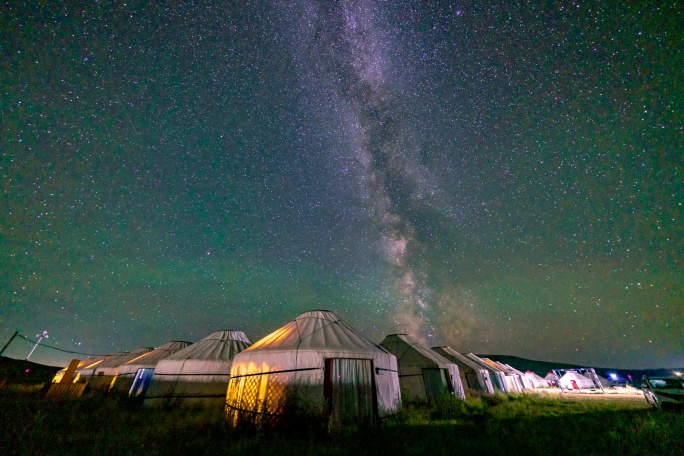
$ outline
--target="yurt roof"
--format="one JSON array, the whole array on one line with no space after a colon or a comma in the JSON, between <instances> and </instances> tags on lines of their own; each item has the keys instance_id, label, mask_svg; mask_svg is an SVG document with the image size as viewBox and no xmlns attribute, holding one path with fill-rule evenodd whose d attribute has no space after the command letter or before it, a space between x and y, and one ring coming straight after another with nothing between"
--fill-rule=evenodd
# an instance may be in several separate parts
<instances>
[{"instance_id":1,"label":"yurt roof","mask_svg":"<svg viewBox=\"0 0 684 456\"><path fill-rule=\"evenodd\" d=\"M186 360L190 359L201 360L230 360L238 353L248 347L252 342L243 331L228 330L224 330L215 332L193 344L186 347L166 357L165 360Z\"/></svg>"},{"instance_id":2,"label":"yurt roof","mask_svg":"<svg viewBox=\"0 0 684 456\"><path fill-rule=\"evenodd\" d=\"M326 310L315 310L303 313L290 322L259 340L241 353L245 355L257 351L279 351L306 350L317 351L321 350L336 351L361 352L365 353L372 352L386 353L386 351L349 326L334 313Z\"/></svg>"},{"instance_id":3,"label":"yurt roof","mask_svg":"<svg viewBox=\"0 0 684 456\"><path fill-rule=\"evenodd\" d=\"M156 348L137 357L131 359L124 364L124 366L133 366L146 367L144 366L154 367L158 362L176 352L192 344L191 342L183 341L170 341Z\"/></svg>"},{"instance_id":4,"label":"yurt roof","mask_svg":"<svg viewBox=\"0 0 684 456\"><path fill-rule=\"evenodd\" d=\"M103 362L98 365L97 368L106 368L117 367L127 362L153 350L155 348L149 347L145 347L137 349L131 352L123 352L111 356L106 358Z\"/></svg>"},{"instance_id":5,"label":"yurt roof","mask_svg":"<svg viewBox=\"0 0 684 456\"><path fill-rule=\"evenodd\" d=\"M439 347L433 347L432 350L443 356L449 360L449 356L456 358L454 362L461 365L466 366L474 370L480 370L484 369L481 365L462 354L458 352L450 347L446 346ZM442 350L445 354L441 353Z\"/></svg>"},{"instance_id":6,"label":"yurt roof","mask_svg":"<svg viewBox=\"0 0 684 456\"><path fill-rule=\"evenodd\" d=\"M481 358L476 355L472 353L469 353L464 356L466 356L474 362L481 366L482 368L486 369L491 372L502 372L501 369L488 363Z\"/></svg>"},{"instance_id":7,"label":"yurt roof","mask_svg":"<svg viewBox=\"0 0 684 456\"><path fill-rule=\"evenodd\" d=\"M396 356L399 363L406 362L429 362L437 366L446 368L449 365L453 365L454 363L437 353L431 350L426 346L408 334L390 334L379 344L384 348Z\"/></svg>"}]
</instances>

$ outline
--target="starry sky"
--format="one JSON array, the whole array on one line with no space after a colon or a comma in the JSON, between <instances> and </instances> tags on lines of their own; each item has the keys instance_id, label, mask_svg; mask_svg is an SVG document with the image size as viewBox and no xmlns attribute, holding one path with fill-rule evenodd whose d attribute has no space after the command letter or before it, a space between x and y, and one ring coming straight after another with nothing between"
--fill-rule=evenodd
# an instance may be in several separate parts
<instances>
[{"instance_id":1,"label":"starry sky","mask_svg":"<svg viewBox=\"0 0 684 456\"><path fill-rule=\"evenodd\" d=\"M47 329L47 344L65 350L102 354L179 340L195 341L218 329L239 329L255 341L308 309L330 309L377 343L390 333L408 332L429 345L449 345L462 352L493 353L588 365L637 368L684 366L684 169L684 10L677 0L643 2L501 1L265 1L147 2L132 0L71 6L55 2L5 2L0 7L0 165L2 189L0 225L0 343L17 330L30 338ZM32 360L63 365L73 356L39 347ZM17 338L5 355L24 359L32 345Z\"/></svg>"}]
</instances>

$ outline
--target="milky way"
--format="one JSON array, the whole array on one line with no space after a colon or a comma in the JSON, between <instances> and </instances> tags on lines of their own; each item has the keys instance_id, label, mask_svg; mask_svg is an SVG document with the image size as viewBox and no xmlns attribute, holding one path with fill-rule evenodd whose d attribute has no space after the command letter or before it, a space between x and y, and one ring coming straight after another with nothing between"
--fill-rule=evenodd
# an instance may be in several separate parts
<instances>
[{"instance_id":1,"label":"milky way","mask_svg":"<svg viewBox=\"0 0 684 456\"><path fill-rule=\"evenodd\" d=\"M450 345L461 352L498 353L585 364L635 367L684 364L684 285L682 281L684 187L682 9L675 0L651 4L513 3L501 0L484 5L462 2L303 1L148 5L142 2L5 6L0 17L0 139L2 186L0 233L0 337L49 331L49 344L71 351L106 353L160 345L169 340L197 340L218 329L242 329L254 341L308 309L328 308L377 342L390 333L407 332L431 345ZM31 358L63 364L70 355L39 348ZM27 355L31 344L20 339L6 352L15 358Z\"/></svg>"}]
</instances>

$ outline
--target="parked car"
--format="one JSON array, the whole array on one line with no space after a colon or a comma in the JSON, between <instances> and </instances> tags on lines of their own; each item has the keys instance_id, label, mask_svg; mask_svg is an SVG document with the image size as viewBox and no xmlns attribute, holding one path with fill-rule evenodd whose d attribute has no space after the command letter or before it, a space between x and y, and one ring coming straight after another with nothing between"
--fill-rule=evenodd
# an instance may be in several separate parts
<instances>
[{"instance_id":1,"label":"parked car","mask_svg":"<svg viewBox=\"0 0 684 456\"><path fill-rule=\"evenodd\" d=\"M643 376L641 388L648 403L655 409L663 409L677 407L684 407L684 379L677 377L653 377Z\"/></svg>"}]
</instances>

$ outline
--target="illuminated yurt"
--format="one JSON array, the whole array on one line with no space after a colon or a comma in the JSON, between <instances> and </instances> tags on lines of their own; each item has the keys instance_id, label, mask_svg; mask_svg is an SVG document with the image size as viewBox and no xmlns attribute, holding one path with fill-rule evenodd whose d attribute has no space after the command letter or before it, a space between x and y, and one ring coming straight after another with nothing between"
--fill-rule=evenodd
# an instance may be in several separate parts
<instances>
[{"instance_id":1,"label":"illuminated yurt","mask_svg":"<svg viewBox=\"0 0 684 456\"><path fill-rule=\"evenodd\" d=\"M182 341L171 341L128 361L120 365L110 388L110 392L120 394L127 394L133 397L144 396L152 378L156 366L160 361L190 345L190 342Z\"/></svg>"},{"instance_id":2,"label":"illuminated yurt","mask_svg":"<svg viewBox=\"0 0 684 456\"><path fill-rule=\"evenodd\" d=\"M489 394L494 394L494 388L492 384L488 370L482 367L462 354L447 346L441 347L433 347L432 350L454 363L458 366L462 384L463 384L466 394L469 395L473 392Z\"/></svg>"},{"instance_id":3,"label":"illuminated yurt","mask_svg":"<svg viewBox=\"0 0 684 456\"><path fill-rule=\"evenodd\" d=\"M408 334L393 334L387 336L379 345L396 356L397 360L399 380L401 388L411 399L417 399L425 401L433 401L446 394L453 394L460 398L465 400L465 395L459 372L458 366L429 348Z\"/></svg>"},{"instance_id":4,"label":"illuminated yurt","mask_svg":"<svg viewBox=\"0 0 684 456\"><path fill-rule=\"evenodd\" d=\"M153 350L153 347L145 347L129 352L122 352L108 357L96 366L94 373L90 380L90 387L93 389L105 392L109 391L110 387L118 372L119 366L144 354Z\"/></svg>"},{"instance_id":5,"label":"illuminated yurt","mask_svg":"<svg viewBox=\"0 0 684 456\"><path fill-rule=\"evenodd\" d=\"M587 377L574 371L568 370L560 379L560 386L562 389L577 390L588 389L592 389L596 388L593 381Z\"/></svg>"},{"instance_id":6,"label":"illuminated yurt","mask_svg":"<svg viewBox=\"0 0 684 456\"><path fill-rule=\"evenodd\" d=\"M335 313L323 309L304 313L260 340L234 357L226 400L226 413L234 425L250 424L258 427L280 425L287 425L302 418L317 418L331 427L375 424L380 419L398 411L401 404L396 358L342 321Z\"/></svg>"},{"instance_id":7,"label":"illuminated yurt","mask_svg":"<svg viewBox=\"0 0 684 456\"><path fill-rule=\"evenodd\" d=\"M157 364L149 387L146 393L144 404L148 406L214 406L220 408L224 406L233 357L251 345L251 340L241 331L225 330L215 332L201 340L165 358Z\"/></svg>"},{"instance_id":8,"label":"illuminated yurt","mask_svg":"<svg viewBox=\"0 0 684 456\"><path fill-rule=\"evenodd\" d=\"M70 381L71 383L84 382L89 380L94 374L95 368L105 360L108 356L104 355L103 356L93 357L80 361ZM51 383L60 383L68 368L67 366L57 372Z\"/></svg>"}]
</instances>

